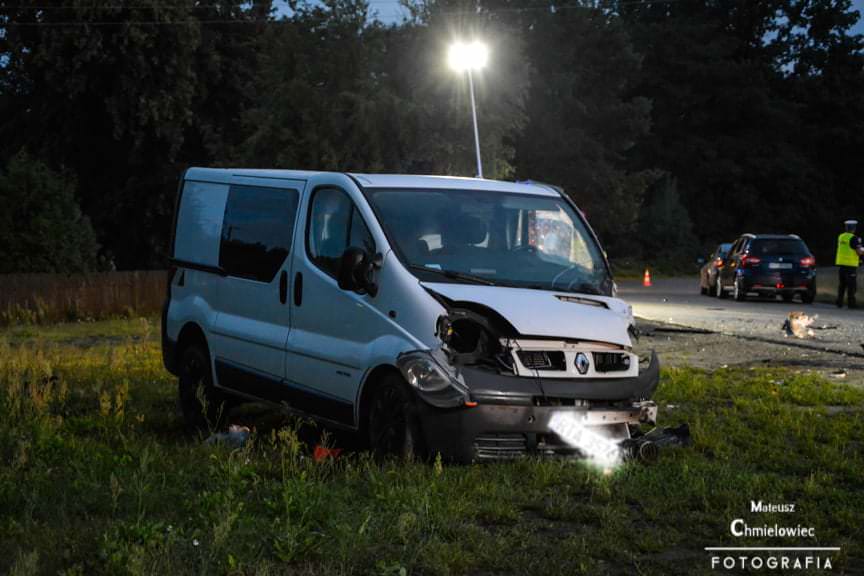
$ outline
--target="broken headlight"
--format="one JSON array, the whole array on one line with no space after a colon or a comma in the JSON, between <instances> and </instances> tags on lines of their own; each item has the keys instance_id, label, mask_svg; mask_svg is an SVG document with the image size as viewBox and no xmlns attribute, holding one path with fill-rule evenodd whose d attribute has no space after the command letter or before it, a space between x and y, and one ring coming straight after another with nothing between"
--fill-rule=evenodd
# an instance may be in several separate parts
<instances>
[{"instance_id":1,"label":"broken headlight","mask_svg":"<svg viewBox=\"0 0 864 576\"><path fill-rule=\"evenodd\" d=\"M406 381L414 388L423 399L434 406L443 408L461 406L468 398L468 391L461 376L447 366L446 356L439 351L416 351L400 355L397 361L397 365Z\"/></svg>"}]
</instances>

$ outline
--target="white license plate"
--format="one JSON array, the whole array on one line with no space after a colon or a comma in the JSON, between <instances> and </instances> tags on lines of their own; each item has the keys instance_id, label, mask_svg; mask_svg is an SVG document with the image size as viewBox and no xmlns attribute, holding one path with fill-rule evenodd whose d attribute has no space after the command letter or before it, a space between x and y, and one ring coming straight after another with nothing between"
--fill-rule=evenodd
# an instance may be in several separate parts
<instances>
[{"instance_id":1,"label":"white license plate","mask_svg":"<svg viewBox=\"0 0 864 576\"><path fill-rule=\"evenodd\" d=\"M772 269L790 269L793 267L792 263L779 263L775 262L773 263L769 263L769 268Z\"/></svg>"}]
</instances>

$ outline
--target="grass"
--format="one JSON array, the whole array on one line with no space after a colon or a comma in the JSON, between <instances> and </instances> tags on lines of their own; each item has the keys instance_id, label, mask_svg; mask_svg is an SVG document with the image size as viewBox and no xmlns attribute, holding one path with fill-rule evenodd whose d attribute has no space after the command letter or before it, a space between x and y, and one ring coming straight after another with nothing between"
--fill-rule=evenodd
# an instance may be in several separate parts
<instances>
[{"instance_id":1,"label":"grass","mask_svg":"<svg viewBox=\"0 0 864 576\"><path fill-rule=\"evenodd\" d=\"M833 564L836 572L860 570L864 537L864 433L860 424L863 391L783 370L666 370L657 395L663 426L689 421L695 445L666 452L655 466L628 464L607 477L580 463L534 460L474 466L390 462L379 466L362 453L314 463L300 425L281 417L259 426L251 443L239 450L205 444L200 437L186 434L175 410L175 381L162 369L156 320L143 319L11 329L0 332L0 551L0 574L378 574L688 574L710 572L705 546L732 545L729 522L744 517L751 525L772 524L814 526L819 545L843 547ZM797 503L796 514L750 514L750 499ZM801 541L752 540L745 544L802 545Z\"/></svg>"}]
</instances>

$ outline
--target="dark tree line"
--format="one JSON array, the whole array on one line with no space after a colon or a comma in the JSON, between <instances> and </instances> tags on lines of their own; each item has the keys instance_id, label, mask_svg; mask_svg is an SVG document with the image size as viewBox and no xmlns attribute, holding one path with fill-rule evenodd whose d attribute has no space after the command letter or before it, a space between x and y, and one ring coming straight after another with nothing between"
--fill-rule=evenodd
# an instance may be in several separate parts
<instances>
[{"instance_id":1,"label":"dark tree line","mask_svg":"<svg viewBox=\"0 0 864 576\"><path fill-rule=\"evenodd\" d=\"M839 221L864 212L864 43L850 32L858 17L848 0L714 0L486 1L442 0L408 4L410 17L396 25L373 20L363 0L291 1L278 13L272 0L117 0L95 3L82 0L0 0L0 210L4 210L0 271L163 267L178 177L189 164L474 175L473 146L465 79L446 68L445 51L453 37L482 37L491 46L491 65L476 78L482 150L487 177L543 180L563 186L583 208L612 256L690 259L708 245L747 231L799 232L822 257L828 254ZM41 257L38 241L55 220L67 241L45 241Z\"/></svg>"}]
</instances>

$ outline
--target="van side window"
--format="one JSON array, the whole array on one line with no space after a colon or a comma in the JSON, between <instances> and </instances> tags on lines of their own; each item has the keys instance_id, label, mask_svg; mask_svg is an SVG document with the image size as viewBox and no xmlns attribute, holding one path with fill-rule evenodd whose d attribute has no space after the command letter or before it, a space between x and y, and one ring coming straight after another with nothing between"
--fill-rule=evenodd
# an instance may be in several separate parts
<instances>
[{"instance_id":1,"label":"van side window","mask_svg":"<svg viewBox=\"0 0 864 576\"><path fill-rule=\"evenodd\" d=\"M307 249L309 257L316 265L330 276L337 277L343 253L350 246L359 247L374 255L376 248L371 233L350 198L339 189L320 189L314 193L311 204L309 223L307 229Z\"/></svg>"},{"instance_id":2,"label":"van side window","mask_svg":"<svg viewBox=\"0 0 864 576\"><path fill-rule=\"evenodd\" d=\"M290 251L299 196L297 190L246 186L230 186L222 227L219 263L228 275L241 277L271 283Z\"/></svg>"}]
</instances>

